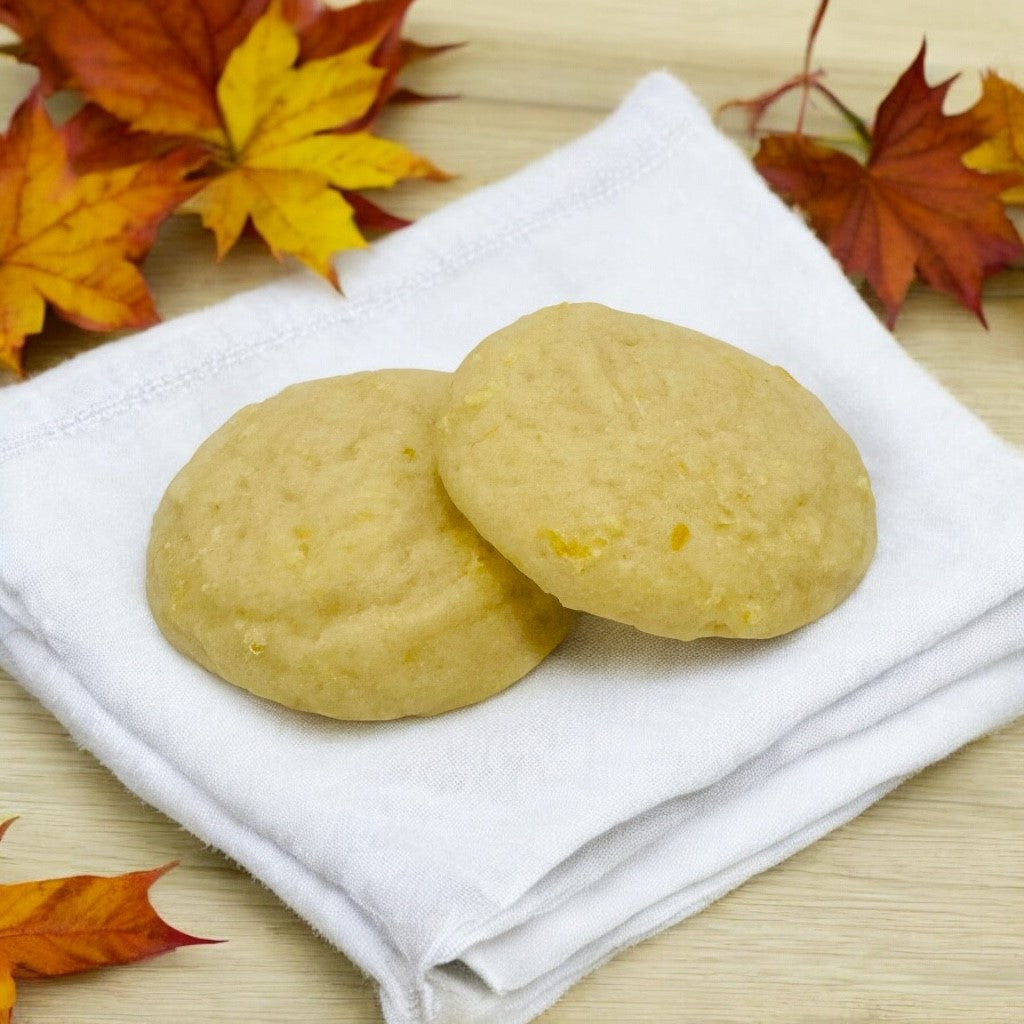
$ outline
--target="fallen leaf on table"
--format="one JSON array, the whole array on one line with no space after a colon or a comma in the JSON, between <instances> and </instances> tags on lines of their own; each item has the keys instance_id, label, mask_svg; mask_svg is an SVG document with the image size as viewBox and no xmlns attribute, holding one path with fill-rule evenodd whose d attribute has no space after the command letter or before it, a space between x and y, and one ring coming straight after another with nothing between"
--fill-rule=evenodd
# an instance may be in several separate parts
<instances>
[{"instance_id":1,"label":"fallen leaf on table","mask_svg":"<svg viewBox=\"0 0 1024 1024\"><path fill-rule=\"evenodd\" d=\"M745 110L750 133L754 135L767 111L784 96L798 89L801 99L794 132L765 134L754 157L755 167L778 194L803 211L809 223L849 275L863 278L881 300L887 324L892 327L914 278L955 298L985 322L981 306L984 279L1022 259L1024 243L1002 205L1024 185L1024 167L1020 159L1024 138L1024 105L1018 105L1020 93L997 76L988 76L984 97L973 110L955 116L943 113L943 104L954 77L931 87L924 76L925 44L882 102L870 127L824 83L825 71L811 68L811 54L830 0L819 0L806 40L802 70L774 88L750 99L729 101L720 108ZM845 141L827 140L806 134L803 127L810 97L823 97L841 116L852 133Z\"/></svg>"},{"instance_id":2,"label":"fallen leaf on table","mask_svg":"<svg viewBox=\"0 0 1024 1024\"><path fill-rule=\"evenodd\" d=\"M90 102L85 104L62 125L61 133L72 169L79 174L113 169L158 158L183 145L190 144L188 138L137 131L95 103Z\"/></svg>"},{"instance_id":3,"label":"fallen leaf on table","mask_svg":"<svg viewBox=\"0 0 1024 1024\"><path fill-rule=\"evenodd\" d=\"M978 102L967 114L975 123L985 140L964 156L964 163L970 168L989 173L1009 173L1019 177L1020 181L1002 193L1004 203L1024 203L1024 91L992 71L983 76L983 92Z\"/></svg>"},{"instance_id":4,"label":"fallen leaf on table","mask_svg":"<svg viewBox=\"0 0 1024 1024\"><path fill-rule=\"evenodd\" d=\"M429 162L395 143L363 131L337 132L332 129L358 121L373 104L385 71L371 64L373 42L295 67L300 45L295 30L274 5L255 25L245 41L232 52L216 90L224 125L223 138L216 157L221 171L186 206L202 215L203 223L214 231L219 258L232 247L249 219L276 256L292 254L333 283L338 284L330 259L333 253L367 244L354 221L353 210L339 190L389 187L402 178L421 177L440 179L445 176Z\"/></svg>"},{"instance_id":5,"label":"fallen leaf on table","mask_svg":"<svg viewBox=\"0 0 1024 1024\"><path fill-rule=\"evenodd\" d=\"M340 8L325 7L316 0L285 0L283 10L285 16L297 29L300 42L299 63L333 56L353 47L370 43L374 44L372 63L384 70L375 100L352 128L365 128L371 124L382 107L389 101L414 102L433 99L397 86L397 79L404 66L451 49L454 45L425 46L401 37L403 21L413 0L370 0Z\"/></svg>"},{"instance_id":6,"label":"fallen leaf on table","mask_svg":"<svg viewBox=\"0 0 1024 1024\"><path fill-rule=\"evenodd\" d=\"M241 42L268 5L266 0L89 0L0 0L0 20L17 33L20 41L11 48L15 56L40 68L44 92L73 87L137 129L175 135L183 126L193 134L216 133L221 126L213 90L230 53Z\"/></svg>"},{"instance_id":7,"label":"fallen leaf on table","mask_svg":"<svg viewBox=\"0 0 1024 1024\"><path fill-rule=\"evenodd\" d=\"M173 867L173 863L160 868L112 877L82 876L12 884L0 884L0 1024L9 1020L15 999L15 981L48 978L108 966L125 964L187 946L217 941L195 937L175 929L160 918L149 901L148 892L153 883ZM0 825L0 839L11 822Z\"/></svg>"},{"instance_id":8,"label":"fallen leaf on table","mask_svg":"<svg viewBox=\"0 0 1024 1024\"><path fill-rule=\"evenodd\" d=\"M46 88L75 87L90 101L66 128L75 166L81 170L98 170L164 153L184 141L205 143L215 159L209 177L238 165L237 138L228 137L229 112L222 107L221 84L230 60L262 19L273 17L288 24L298 40L292 71L342 54L359 52L360 61L379 70L374 80L348 83L366 93L347 121L323 119L311 132L352 133L368 129L385 103L433 99L397 87L397 76L407 64L452 48L448 45L424 46L401 37L403 21L413 0L369 0L342 8L325 7L319 0L285 0L274 6L266 0L166 0L157 6L146 0L0 0L0 18L22 37L11 50L18 58L39 65ZM358 228L377 233L407 224L367 199L350 202L354 189L389 187L398 179L412 177L445 178L430 163L404 151L400 161L393 143L384 158L392 173L380 176L380 145L367 166L349 162L344 185L328 180L329 195L311 189L310 182L291 181L288 191L314 198L319 210L330 208L335 229L328 237L343 240L338 248L365 244L359 232L341 232L338 222L343 213ZM324 240L305 239L312 216L268 236L252 218L275 254L291 252L320 269ZM248 79L235 75L233 107L247 92L267 86L270 77L251 67ZM224 219L237 215L239 188L248 192L264 226L271 218L249 183L239 186L237 178ZM202 205L205 219L229 192L217 188ZM279 205L285 181L267 178L273 207ZM323 67L308 78L339 73L336 67ZM225 254L223 230L218 236L219 255ZM284 242L285 235L307 242L305 257L300 241ZM261 102L254 92L247 101Z\"/></svg>"},{"instance_id":9,"label":"fallen leaf on table","mask_svg":"<svg viewBox=\"0 0 1024 1024\"><path fill-rule=\"evenodd\" d=\"M18 42L1 49L40 69L42 89L47 93L63 88L75 88L136 129L174 134L177 118L188 111L193 121L215 130L219 124L214 89L230 55L266 11L271 0L123 0L0 0L0 20L19 36ZM343 8L327 7L318 0L282 0L281 13L296 29L300 38L300 62L334 55L359 44L374 43L373 63L385 70L382 103L395 91L395 78L406 64L452 49L451 45L426 46L401 38L402 25L413 0L366 0Z\"/></svg>"},{"instance_id":10,"label":"fallen leaf on table","mask_svg":"<svg viewBox=\"0 0 1024 1024\"><path fill-rule=\"evenodd\" d=\"M20 373L24 337L42 330L47 304L69 321L89 329L104 330L147 325L157 319L152 299L136 264L151 246L159 223L196 188L184 178L197 162L196 152L180 149L162 159L109 171L78 176L71 171L61 137L48 116L37 91L32 93L14 113L8 132L0 138L0 365Z\"/></svg>"},{"instance_id":11,"label":"fallen leaf on table","mask_svg":"<svg viewBox=\"0 0 1024 1024\"><path fill-rule=\"evenodd\" d=\"M946 116L941 108L952 79L930 87L924 77L925 46L880 105L871 132L870 150L865 163L802 134L766 136L755 156L755 165L777 192L806 211L810 223L848 273L863 276L880 297L891 327L916 274L931 287L951 295L982 319L981 289L984 278L1024 257L1024 246L1001 204L1000 195L1013 180L1003 175L983 175L964 166L961 158L982 139L974 119L966 115Z\"/></svg>"},{"instance_id":12,"label":"fallen leaf on table","mask_svg":"<svg viewBox=\"0 0 1024 1024\"><path fill-rule=\"evenodd\" d=\"M364 234L375 235L392 231L409 225L411 221L399 217L382 208L357 191L342 189L341 193L346 202L350 205L356 224Z\"/></svg>"},{"instance_id":13,"label":"fallen leaf on table","mask_svg":"<svg viewBox=\"0 0 1024 1024\"><path fill-rule=\"evenodd\" d=\"M19 42L1 49L40 68L41 82L0 139L0 365L20 374L24 338L41 330L48 305L78 326L98 330L147 326L158 318L136 263L146 252L162 219L185 201L214 234L218 259L224 256L247 228L261 235L276 258L291 254L339 288L331 258L339 251L367 245L366 237L408 224L361 192L389 188L404 178L447 179L431 162L369 131L384 103L428 99L397 86L397 75L408 64L451 47L423 46L401 37L402 25L413 0L369 0L338 10L310 0L0 0L0 21L16 31ZM85 102L58 132L47 116L41 97L57 89L77 90ZM20 172L30 155L43 170L38 177Z\"/></svg>"},{"instance_id":14,"label":"fallen leaf on table","mask_svg":"<svg viewBox=\"0 0 1024 1024\"><path fill-rule=\"evenodd\" d=\"M42 29L42 15L39 9L39 0L0 0L0 24L5 25L19 37L17 41L0 46L0 53L10 56L24 63L34 65L40 72L39 87L44 94L48 94L60 88L68 77L59 56L51 49ZM45 0L49 6L53 6L53 0Z\"/></svg>"},{"instance_id":15,"label":"fallen leaf on table","mask_svg":"<svg viewBox=\"0 0 1024 1024\"><path fill-rule=\"evenodd\" d=\"M16 986L9 965L0 961L0 1024L9 1024L16 999Z\"/></svg>"}]
</instances>

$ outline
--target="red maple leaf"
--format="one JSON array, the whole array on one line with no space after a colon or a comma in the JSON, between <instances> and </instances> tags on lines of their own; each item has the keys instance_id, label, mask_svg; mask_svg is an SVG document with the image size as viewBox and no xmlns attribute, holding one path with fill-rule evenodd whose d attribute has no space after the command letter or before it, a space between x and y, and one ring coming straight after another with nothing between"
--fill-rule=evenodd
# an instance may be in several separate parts
<instances>
[{"instance_id":1,"label":"red maple leaf","mask_svg":"<svg viewBox=\"0 0 1024 1024\"><path fill-rule=\"evenodd\" d=\"M924 76L925 44L879 106L870 135L870 148L865 163L801 133L767 135L754 158L759 171L777 192L804 211L810 223L849 275L862 275L883 302L888 326L892 326L915 275L932 287L953 296L985 322L980 305L984 278L1024 257L1024 247L999 198L1013 182L1003 175L983 175L964 166L962 156L983 140L975 120L965 115L946 116L941 108L953 78L930 87Z\"/></svg>"}]
</instances>

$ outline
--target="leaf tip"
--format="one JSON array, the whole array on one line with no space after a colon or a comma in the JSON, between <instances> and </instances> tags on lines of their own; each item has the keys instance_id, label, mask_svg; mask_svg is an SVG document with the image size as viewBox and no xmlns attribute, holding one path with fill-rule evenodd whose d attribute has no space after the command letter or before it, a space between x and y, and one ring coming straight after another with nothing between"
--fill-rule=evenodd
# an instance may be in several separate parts
<instances>
[{"instance_id":1,"label":"leaf tip","mask_svg":"<svg viewBox=\"0 0 1024 1024\"><path fill-rule=\"evenodd\" d=\"M21 338L18 342L12 344L0 345L0 371L8 371L16 380L21 381L25 379L25 371L22 356L25 338Z\"/></svg>"},{"instance_id":2,"label":"leaf tip","mask_svg":"<svg viewBox=\"0 0 1024 1024\"><path fill-rule=\"evenodd\" d=\"M443 183L455 180L459 177L457 174L450 172L436 166L427 160L423 175L424 179L437 183Z\"/></svg>"},{"instance_id":3,"label":"leaf tip","mask_svg":"<svg viewBox=\"0 0 1024 1024\"><path fill-rule=\"evenodd\" d=\"M983 310L981 288L968 294L961 294L959 297L961 304L972 313L977 319L985 330L989 330L989 326Z\"/></svg>"},{"instance_id":4,"label":"leaf tip","mask_svg":"<svg viewBox=\"0 0 1024 1024\"><path fill-rule=\"evenodd\" d=\"M154 949L153 956L182 946L212 944L220 944L228 940L202 937L193 935L180 930L167 923L154 909L153 911L162 927L163 948ZM137 872L136 876L142 884L142 891L148 895L150 888L161 878L180 865L180 861L176 859L161 866L145 871Z\"/></svg>"},{"instance_id":5,"label":"leaf tip","mask_svg":"<svg viewBox=\"0 0 1024 1024\"><path fill-rule=\"evenodd\" d=\"M182 931L167 924L168 950L196 945L210 945L227 943L228 939L210 938L196 936Z\"/></svg>"}]
</instances>

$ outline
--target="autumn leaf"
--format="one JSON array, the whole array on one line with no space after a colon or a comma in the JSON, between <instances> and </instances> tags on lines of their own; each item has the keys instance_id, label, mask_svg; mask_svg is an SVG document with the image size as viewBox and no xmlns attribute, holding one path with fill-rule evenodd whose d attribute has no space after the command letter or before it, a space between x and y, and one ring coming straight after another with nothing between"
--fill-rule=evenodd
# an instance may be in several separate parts
<instances>
[{"instance_id":1,"label":"autumn leaf","mask_svg":"<svg viewBox=\"0 0 1024 1024\"><path fill-rule=\"evenodd\" d=\"M381 232L406 224L356 192L362 189L386 188L405 178L445 179L432 163L367 130L383 102L395 95L395 77L406 62L430 49L409 47L399 33L411 0L374 0L338 10L326 9L316 0L281 0L270 5L239 0L172 0L157 6L145 0L62 2L58 0L0 0L0 8L19 31L33 31L22 43L57 54L69 80L91 100L65 127L65 136L76 167L91 171L106 170L123 160L151 159L180 144L201 145L208 156L201 187L186 209L198 213L215 235L218 259L223 257L250 223L277 258L290 253L339 287L331 259L338 251L367 245L363 231Z\"/></svg>"},{"instance_id":2,"label":"autumn leaf","mask_svg":"<svg viewBox=\"0 0 1024 1024\"><path fill-rule=\"evenodd\" d=\"M164 135L135 130L96 104L91 102L85 104L63 124L60 130L69 162L75 173L81 174L114 169L159 158L184 145L194 144L185 137Z\"/></svg>"},{"instance_id":3,"label":"autumn leaf","mask_svg":"<svg viewBox=\"0 0 1024 1024\"><path fill-rule=\"evenodd\" d=\"M290 253L338 286L331 260L333 253L367 244L354 221L353 209L339 190L389 187L400 179L413 177L444 178L432 164L396 143L361 131L340 133L331 130L356 121L372 106L384 71L370 63L374 43L356 46L340 54L294 66L300 49L297 33L274 5L254 26L247 39L232 52L216 90L225 128L218 158L222 170L187 204L215 234L219 258L231 248L249 219L276 256Z\"/></svg>"},{"instance_id":4,"label":"autumn leaf","mask_svg":"<svg viewBox=\"0 0 1024 1024\"><path fill-rule=\"evenodd\" d=\"M0 19L21 37L16 56L41 68L44 91L69 87L76 89L137 130L174 134L187 130L190 135L215 136L221 126L213 90L229 55L267 7L267 0L93 0L0 0Z\"/></svg>"},{"instance_id":5,"label":"autumn leaf","mask_svg":"<svg viewBox=\"0 0 1024 1024\"><path fill-rule=\"evenodd\" d=\"M315 0L284 0L282 13L296 27L300 42L299 63L335 55L355 46L375 43L371 62L384 70L375 100L356 124L350 127L357 129L368 127L388 101L417 102L435 98L423 96L410 90L398 88L397 79L402 69L409 64L453 49L454 45L425 46L401 37L402 24L413 0L370 0L339 8L325 7Z\"/></svg>"},{"instance_id":6,"label":"autumn leaf","mask_svg":"<svg viewBox=\"0 0 1024 1024\"><path fill-rule=\"evenodd\" d=\"M268 8L269 0L75 0L0 0L0 21L19 35L19 42L5 49L21 60L39 67L44 92L74 87L135 130L175 135L185 125L192 136L220 127L215 88L230 55ZM326 7L318 0L283 0L281 11L300 34L300 62L332 56L359 44L374 43L373 63L385 70L375 110L399 91L395 83L400 70L408 63L449 50L451 45L424 46L400 37L403 21L413 0L368 0L341 8Z\"/></svg>"},{"instance_id":7,"label":"autumn leaf","mask_svg":"<svg viewBox=\"0 0 1024 1024\"><path fill-rule=\"evenodd\" d=\"M863 276L880 298L891 327L915 275L934 288L951 295L981 318L981 289L984 278L1024 256L1024 248L999 199L1012 180L1003 175L984 175L963 165L962 157L982 140L975 120L966 115L946 116L941 108L952 79L930 87L924 77L925 46L879 106L871 132L866 163L800 133L768 135L755 155L755 166L778 193L804 210L812 226L848 273Z\"/></svg>"},{"instance_id":8,"label":"autumn leaf","mask_svg":"<svg viewBox=\"0 0 1024 1024\"><path fill-rule=\"evenodd\" d=\"M404 178L445 179L430 162L368 130L384 102L421 98L397 88L397 75L407 63L447 48L418 46L400 35L411 0L366 0L349 8L333 9L311 0L0 0L0 20L20 34L12 53L39 66L43 83L16 113L8 133L0 138L0 365L19 373L25 337L41 330L48 305L79 326L99 330L145 326L157 317L136 262L147 252L161 219L188 198L216 239L219 259L249 226L262 236L275 256L292 254L339 287L331 260L336 251L366 245L364 233L378 234L407 224L359 192L389 187ZM47 116L40 97L55 88L78 88L87 102L58 132Z\"/></svg>"},{"instance_id":9,"label":"autumn leaf","mask_svg":"<svg viewBox=\"0 0 1024 1024\"><path fill-rule=\"evenodd\" d=\"M11 968L11 977L16 980L39 979L66 975L99 967L125 964L164 953L182 946L211 942L176 930L159 917L149 901L148 892L152 884L176 865L170 864L160 868L112 877L81 876L0 886L0 956Z\"/></svg>"},{"instance_id":10,"label":"autumn leaf","mask_svg":"<svg viewBox=\"0 0 1024 1024\"><path fill-rule=\"evenodd\" d=\"M968 114L985 140L964 155L964 162L968 167L982 172L1014 175L1018 180L1002 193L1004 203L1024 203L1024 91L992 71L983 76L981 97Z\"/></svg>"},{"instance_id":11,"label":"autumn leaf","mask_svg":"<svg viewBox=\"0 0 1024 1024\"><path fill-rule=\"evenodd\" d=\"M396 216L373 202L357 191L341 190L341 194L352 209L354 219L361 232L367 235L380 235L409 225L411 221Z\"/></svg>"},{"instance_id":12,"label":"autumn leaf","mask_svg":"<svg viewBox=\"0 0 1024 1024\"><path fill-rule=\"evenodd\" d=\"M59 88L67 76L60 58L52 51L40 29L40 22L32 0L0 0L0 24L6 25L20 37L17 42L0 46L0 52L37 67L40 73L40 88L47 94Z\"/></svg>"},{"instance_id":13,"label":"autumn leaf","mask_svg":"<svg viewBox=\"0 0 1024 1024\"><path fill-rule=\"evenodd\" d=\"M48 978L108 966L126 964L174 950L178 947L215 941L189 935L165 923L152 906L147 895L153 883L176 865L170 864L160 868L112 877L81 876L13 884L0 884L0 1022L8 1020L15 1000L15 981ZM11 821L0 827L0 839Z\"/></svg>"},{"instance_id":14,"label":"autumn leaf","mask_svg":"<svg viewBox=\"0 0 1024 1024\"><path fill-rule=\"evenodd\" d=\"M160 160L78 177L71 171L60 136L47 113L36 90L16 110L7 133L0 137L0 364L18 373L21 369L21 352L26 336L41 331L47 303L72 323L94 330L144 326L157 319L152 299L135 263L149 250L160 222L197 187L184 179L197 160L196 152L181 149Z\"/></svg>"},{"instance_id":15,"label":"autumn leaf","mask_svg":"<svg viewBox=\"0 0 1024 1024\"><path fill-rule=\"evenodd\" d=\"M9 1024L16 999L16 986L8 965L0 961L0 1024Z\"/></svg>"},{"instance_id":16,"label":"autumn leaf","mask_svg":"<svg viewBox=\"0 0 1024 1024\"><path fill-rule=\"evenodd\" d=\"M281 13L295 29L300 43L297 63L333 56L360 45L374 44L370 63L383 70L374 100L357 123L340 127L348 131L368 127L386 102L425 102L443 97L426 96L397 85L398 76L405 66L456 48L459 44L427 46L401 37L404 20L413 0L368 0L345 7L326 7L317 0L282 0ZM98 102L88 102L63 129L76 170L106 169L163 154L182 140L180 136L153 133L121 119ZM137 101L136 77L153 73L153 55L140 48L126 48L112 75L104 72L107 91L105 101L111 109L133 110ZM37 26L36 43L50 35L62 40L69 36L68 18L75 29L84 30L76 5L54 7L51 0L0 0L0 19L5 9L28 10ZM180 72L182 79L193 74L194 104L204 112L219 111L216 100L217 83L230 55L222 30L208 49L213 58L207 73L198 74L191 58ZM92 29L101 36L101 53L116 30L116 24L130 15L137 0L122 0L112 8L108 1L97 6ZM236 47L266 8L268 0L228 9L231 33L225 37ZM75 32L73 44L60 47L69 66L87 68L89 77L97 77L93 60L85 50L93 48L92 35ZM356 221L372 230L386 230L407 224L365 200L366 218ZM207 0L177 8L183 12L201 11L209 6ZM163 13L164 24L173 30L176 23L173 9ZM152 18L150 0L142 0L141 15ZM12 27L25 24L25 16L9 18ZM174 58L184 57L176 40L172 38ZM156 48L163 59L163 45Z\"/></svg>"},{"instance_id":17,"label":"autumn leaf","mask_svg":"<svg viewBox=\"0 0 1024 1024\"><path fill-rule=\"evenodd\" d=\"M163 156L188 140L133 130L95 104L88 103L66 122L61 130L72 166L79 173L117 168L129 163L141 162ZM341 190L342 196L351 208L356 224L362 232L372 234L388 232L408 225L409 221L388 212L357 191Z\"/></svg>"}]
</instances>

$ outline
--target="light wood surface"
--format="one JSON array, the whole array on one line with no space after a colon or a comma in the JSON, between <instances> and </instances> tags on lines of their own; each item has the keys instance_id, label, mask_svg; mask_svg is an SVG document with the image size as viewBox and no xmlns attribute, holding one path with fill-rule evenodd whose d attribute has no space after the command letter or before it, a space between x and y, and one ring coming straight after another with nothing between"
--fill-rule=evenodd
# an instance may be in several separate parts
<instances>
[{"instance_id":1,"label":"light wood surface","mask_svg":"<svg viewBox=\"0 0 1024 1024\"><path fill-rule=\"evenodd\" d=\"M921 774L847 826L692 919L618 957L581 983L541 1019L546 1023L668 1021L692 1024L863 1024L867 1022L1024 1023L1024 722L1018 722ZM374 988L267 891L223 858L125 791L12 681L0 677L0 816L22 815L0 848L0 882L78 872L112 873L180 859L181 865L155 888L155 903L178 927L230 940L221 946L189 949L135 967L20 987L17 1017L24 1024L144 1022L148 1024L282 1022L378 1022ZM709 106L765 89L797 69L815 0L416 0L409 33L423 42L466 41L466 46L414 69L410 81L423 90L459 94L461 99L387 114L383 127L460 176L448 184L405 187L391 199L392 209L418 216L519 167L594 125L645 71L664 66L686 80ZM964 70L952 99L965 106L977 90L977 72L990 66L1024 84L1024 5L1016 0L836 0L821 33L816 62L829 68L831 87L867 116L927 35L931 80ZM944 297L913 292L895 334L911 353L1002 435L1024 446L1024 269L992 280L987 292L988 332ZM281 273L256 243L246 243L219 268L212 264L212 243L192 219L179 218L167 228L146 267L165 317L198 308ZM57 322L28 347L27 367L34 374L98 341ZM24 70L0 62L0 103L8 114L28 80ZM788 127L792 107L774 121Z\"/></svg>"}]
</instances>

